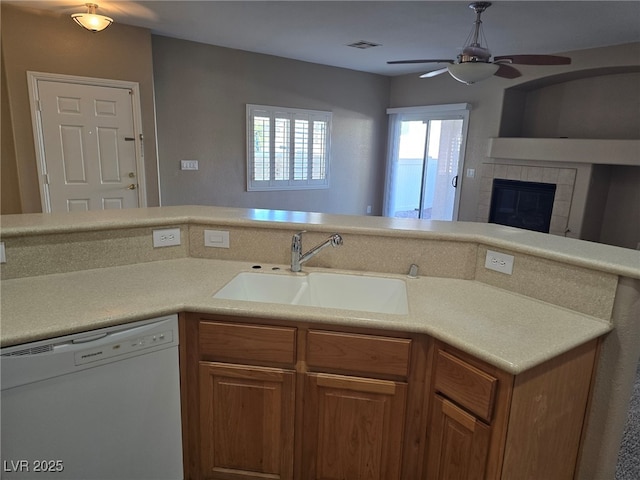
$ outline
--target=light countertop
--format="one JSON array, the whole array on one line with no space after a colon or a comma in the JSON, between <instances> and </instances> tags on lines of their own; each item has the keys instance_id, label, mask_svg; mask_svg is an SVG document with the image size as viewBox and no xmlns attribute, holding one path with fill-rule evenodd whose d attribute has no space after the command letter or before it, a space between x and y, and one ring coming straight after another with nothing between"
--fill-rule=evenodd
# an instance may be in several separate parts
<instances>
[{"instance_id":1,"label":"light countertop","mask_svg":"<svg viewBox=\"0 0 640 480\"><path fill-rule=\"evenodd\" d=\"M398 275L385 275L406 280L409 303L409 315L390 315L331 309L215 299L212 295L241 271L253 271L253 263L232 261L183 258L178 259L6 280L2 281L1 312L1 346L8 346L182 311L310 322L318 324L351 326L424 333L448 343L513 374L517 374L611 330L611 324L595 318L470 280L424 277L413 279ZM272 273L272 265L264 265L261 271ZM288 274L284 265L279 265L281 274ZM304 268L309 271L322 269Z\"/></svg>"},{"instance_id":2,"label":"light countertop","mask_svg":"<svg viewBox=\"0 0 640 480\"><path fill-rule=\"evenodd\" d=\"M150 208L101 211L98 216L93 212L78 212L71 214L42 214L2 215L0 235L7 238L36 234L61 233L194 223L208 225L266 226L270 228L299 229L302 223L308 230L339 231L343 233L360 233L385 236L396 236L400 233L405 238L426 238L430 239L475 242L522 253L535 255L547 259L636 279L640 279L640 251L622 248L487 223L430 221L382 217L326 214L307 212L201 206L178 206Z\"/></svg>"}]
</instances>

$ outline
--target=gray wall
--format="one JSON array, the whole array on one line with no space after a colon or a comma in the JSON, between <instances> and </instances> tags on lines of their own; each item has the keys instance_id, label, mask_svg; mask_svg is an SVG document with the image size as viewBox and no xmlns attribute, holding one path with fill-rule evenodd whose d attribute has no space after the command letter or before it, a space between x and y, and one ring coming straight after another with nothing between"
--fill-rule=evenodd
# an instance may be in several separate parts
<instances>
[{"instance_id":1,"label":"gray wall","mask_svg":"<svg viewBox=\"0 0 640 480\"><path fill-rule=\"evenodd\" d=\"M611 179L598 242L634 249L640 249L640 167L626 166L616 166L611 168Z\"/></svg>"},{"instance_id":2,"label":"gray wall","mask_svg":"<svg viewBox=\"0 0 640 480\"><path fill-rule=\"evenodd\" d=\"M194 204L296 210L350 214L365 214L367 206L371 205L373 214L380 214L384 178L387 129L386 111L390 81L387 77L225 48L160 36L152 36L162 205ZM245 107L248 103L329 111L333 112L330 189L275 192L246 192L246 130ZM179 164L181 159L199 160L199 171L180 171Z\"/></svg>"},{"instance_id":3,"label":"gray wall","mask_svg":"<svg viewBox=\"0 0 640 480\"><path fill-rule=\"evenodd\" d=\"M0 60L2 67L0 83L0 109L1 127L0 134L2 138L0 156L0 183L0 205L2 214L10 214L21 213L22 209L18 181L18 175L15 151L15 146L13 140L13 131L10 112L6 78L6 70L4 66L4 54Z\"/></svg>"}]
</instances>

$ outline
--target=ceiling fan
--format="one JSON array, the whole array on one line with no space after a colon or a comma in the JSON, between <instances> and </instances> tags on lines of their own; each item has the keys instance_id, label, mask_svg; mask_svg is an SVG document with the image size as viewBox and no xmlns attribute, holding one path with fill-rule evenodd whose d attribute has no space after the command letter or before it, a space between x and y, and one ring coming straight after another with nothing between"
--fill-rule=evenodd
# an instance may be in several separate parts
<instances>
[{"instance_id":1,"label":"ceiling fan","mask_svg":"<svg viewBox=\"0 0 640 480\"><path fill-rule=\"evenodd\" d=\"M510 64L535 65L565 65L571 63L571 59L567 57L551 55L516 55L496 56L491 62L491 53L488 48L482 27L481 14L493 4L489 2L472 2L468 6L476 12L476 20L461 52L456 60L446 59L429 59L389 61L388 64L448 63L448 66L425 73L419 78L429 78L447 72L455 79L466 84L472 84L485 79L493 75L500 77L511 79L521 76L520 72ZM484 40L485 46L481 45Z\"/></svg>"}]
</instances>

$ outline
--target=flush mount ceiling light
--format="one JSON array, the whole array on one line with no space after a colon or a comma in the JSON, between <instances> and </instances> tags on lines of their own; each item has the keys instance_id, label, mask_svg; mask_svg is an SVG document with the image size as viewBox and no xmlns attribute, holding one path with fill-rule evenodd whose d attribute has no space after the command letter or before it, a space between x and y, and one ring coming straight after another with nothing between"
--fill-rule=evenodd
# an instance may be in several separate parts
<instances>
[{"instance_id":1,"label":"flush mount ceiling light","mask_svg":"<svg viewBox=\"0 0 640 480\"><path fill-rule=\"evenodd\" d=\"M77 13L71 15L72 19L79 25L88 30L94 32L99 32L107 28L113 23L113 19L102 15L96 14L97 4L91 3L86 3L87 13Z\"/></svg>"}]
</instances>

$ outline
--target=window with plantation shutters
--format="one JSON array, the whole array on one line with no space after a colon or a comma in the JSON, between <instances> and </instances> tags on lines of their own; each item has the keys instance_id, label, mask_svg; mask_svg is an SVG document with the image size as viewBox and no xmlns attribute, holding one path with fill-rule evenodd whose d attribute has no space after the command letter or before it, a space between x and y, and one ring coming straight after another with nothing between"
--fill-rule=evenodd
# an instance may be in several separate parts
<instances>
[{"instance_id":1,"label":"window with plantation shutters","mask_svg":"<svg viewBox=\"0 0 640 480\"><path fill-rule=\"evenodd\" d=\"M329 172L331 112L256 105L247 105L247 191L311 189L329 188Z\"/></svg>"}]
</instances>

